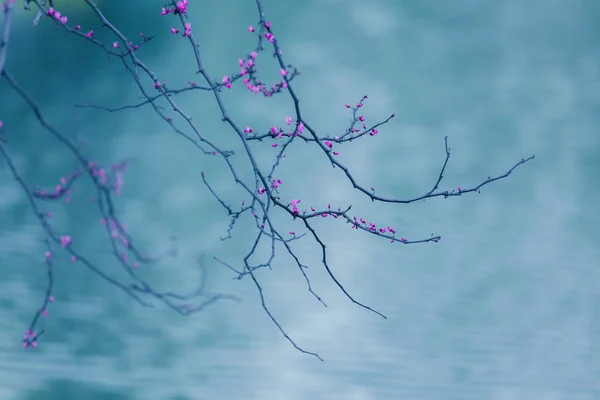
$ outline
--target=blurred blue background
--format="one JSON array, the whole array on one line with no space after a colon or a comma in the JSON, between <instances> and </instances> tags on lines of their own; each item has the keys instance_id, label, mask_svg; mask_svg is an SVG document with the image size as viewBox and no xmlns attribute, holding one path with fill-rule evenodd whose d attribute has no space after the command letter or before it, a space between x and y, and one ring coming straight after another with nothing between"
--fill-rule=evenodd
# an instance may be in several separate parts
<instances>
[{"instance_id":1,"label":"blurred blue background","mask_svg":"<svg viewBox=\"0 0 600 400\"><path fill-rule=\"evenodd\" d=\"M220 242L230 220L200 181L200 170L232 205L246 200L219 159L202 156L148 109L114 113L72 107L89 101L113 107L135 102L140 94L122 65L85 41L67 34L45 19L35 28L29 27L35 13L17 9L7 68L40 105L47 118L63 132L87 139L86 155L103 163L132 158L118 206L120 216L143 248L164 249L169 235L178 236L180 257L146 269L147 279L168 289L190 290L200 278L197 257L205 257L210 291L238 294L244 301L219 303L199 314L184 318L162 307L146 309L84 268L57 256L55 295L43 339L36 351L23 351L20 339L43 296L45 281L43 233L3 161L0 168L0 399L347 399L600 399L600 251L598 246L600 190L600 2L579 0L481 1L386 0L281 2L264 0L264 7L286 60L303 73L294 83L305 118L321 135L342 133L351 115L343 106L368 95L363 112L369 122L397 116L375 136L338 147L340 159L364 186L374 186L379 194L407 198L424 193L433 184L444 158L443 139L448 134L453 156L441 188L472 187L491 175L502 174L523 157L537 156L507 179L485 187L480 194L401 205L375 205L354 190L315 147L298 143L282 165L282 196L302 199L304 205L352 205L357 216L393 227L410 240L441 234L440 243L406 246L375 239L328 218L316 224L328 246L332 270L353 296L389 316L387 321L350 303L322 270L318 248L307 238L293 245L308 265L313 286L330 307L324 309L309 293L292 260L280 250L272 271L258 272L271 310L300 347L319 353L326 362L299 353L283 338L261 308L257 291L250 280L232 281L233 274L211 260L214 255L237 266L254 239L255 230L247 219L241 222L230 241ZM100 7L125 35L135 39L140 32L158 35L137 54L164 81L176 88L198 80L189 44L169 33L176 20L159 16L162 3L153 1L99 2ZM256 44L245 28L259 19L253 1L210 1L189 4L188 13L208 71L215 79L238 70L237 62ZM52 188L76 163L39 125L24 102L0 80L0 116L10 137L10 151L27 181ZM118 271L84 185L74 191L73 204L46 206L54 212L56 226L106 271ZM236 123L263 131L294 114L287 96L264 100L236 87L222 96ZM223 147L240 149L236 136L221 120L212 95L196 92L177 99L206 135ZM58 2L70 23L88 27L98 22L84 3ZM267 82L276 82L278 69L265 52L257 60ZM274 150L267 145L254 147L261 162L269 166ZM302 232L301 225L279 214L280 230ZM248 177L248 163L240 156L235 165ZM98 39L113 42L109 34L98 29Z\"/></svg>"}]
</instances>

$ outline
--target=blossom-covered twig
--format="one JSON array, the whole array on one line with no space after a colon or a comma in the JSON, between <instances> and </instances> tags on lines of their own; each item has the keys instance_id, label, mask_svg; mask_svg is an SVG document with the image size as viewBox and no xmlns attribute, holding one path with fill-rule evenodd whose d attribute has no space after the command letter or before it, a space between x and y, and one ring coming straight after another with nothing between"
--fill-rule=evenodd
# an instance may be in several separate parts
<instances>
[{"instance_id":1,"label":"blossom-covered twig","mask_svg":"<svg viewBox=\"0 0 600 400\"><path fill-rule=\"evenodd\" d=\"M441 237L433 234L424 238L407 238L389 224L369 220L351 213L352 205L306 205L287 180L278 175L280 166L286 161L286 151L299 142L311 144L315 156L321 156L340 171L339 177L348 181L359 195L367 196L373 202L407 204L420 200L439 197L450 198L477 192L484 186L508 177L516 168L535 157L523 158L505 173L486 179L467 188L439 189L451 155L447 136L445 140L445 158L436 181L422 194L404 199L377 191L370 185L359 182L352 173L351 167L343 164L340 156L343 146L374 137L394 118L394 113L384 120L370 122L363 112L368 100L366 95L353 105L345 104L351 115L348 127L337 135L322 135L303 115L294 85L300 73L294 66L285 62L281 48L270 21L266 19L261 0L255 0L258 16L257 24L248 26L246 34L255 35L256 45L237 60L235 73L225 75L209 73L188 17L188 0L170 1L156 14L174 21L170 31L159 33L173 36L173 45L190 46L201 84L189 78L167 85L138 55L137 50L154 36L141 33L135 43L111 23L92 0L84 0L99 21L96 27L73 26L66 16L44 1L26 0L26 4L34 3L41 14L66 32L87 41L121 62L134 81L141 95L141 100L133 104L114 106L103 106L92 102L76 106L115 112L149 107L177 134L206 155L223 164L230 175L232 183L240 187L246 199L234 206L212 186L208 175L202 172L201 181L231 219L222 240L231 239L237 222L244 218L251 218L256 228L256 234L243 258L236 263L227 262L217 257L212 259L234 272L236 280L250 277L257 289L263 309L287 340L298 350L321 359L319 354L302 349L287 333L271 312L257 274L260 269L271 269L278 248L289 255L302 275L311 294L324 306L324 301L313 289L302 257L294 248L295 242L306 237L312 240L320 248L321 264L329 276L350 301L367 310L385 318L380 312L356 299L336 277L329 263L327 247L314 223L315 219L343 220L352 229L375 236L394 244L404 245L439 241ZM12 0L5 3L5 31L0 54L0 74L13 90L28 103L39 123L73 154L79 165L79 170L64 176L54 190L46 191L33 188L24 181L11 159L4 136L0 151L13 177L23 190L44 231L47 250L44 261L48 271L48 285L42 306L35 316L24 338L25 346L34 346L43 330L36 330L36 325L52 300L54 248L67 252L73 261L84 264L102 278L124 291L143 305L151 306L146 297L153 297L181 314L191 314L220 299L236 299L230 295L208 293L203 286L188 295L161 292L150 287L138 274L139 264L159 262L176 254L174 245L163 254L150 258L138 250L122 222L117 218L112 197L120 193L128 163L117 163L108 169L86 158L81 148L56 129L45 119L33 100L23 91L5 67ZM89 261L76 247L77 241L66 234L58 232L51 223L51 216L41 210L39 201L70 201L70 189L85 177L93 182L96 191L95 199L116 259L128 275L130 282L125 284ZM289 115L276 116L257 129L234 120L227 111L225 97L233 85L244 85L249 96L276 97L288 95L291 102ZM177 103L177 95L193 91L211 94L219 110L220 118L230 129L231 138L237 140L243 148L241 154L219 147ZM280 72L272 84L264 84L259 66L265 52L277 66ZM272 149L272 162L267 169L259 165L252 144L267 142ZM294 231L282 232L281 223L273 217L276 209L283 211L293 221L299 222L300 234ZM242 157L251 167L253 179L243 179L232 163L232 157ZM267 243L271 250L266 258L257 262L251 260L262 243ZM95 30L105 28L114 39L106 42L96 38ZM188 303L197 297L202 300L195 306Z\"/></svg>"}]
</instances>

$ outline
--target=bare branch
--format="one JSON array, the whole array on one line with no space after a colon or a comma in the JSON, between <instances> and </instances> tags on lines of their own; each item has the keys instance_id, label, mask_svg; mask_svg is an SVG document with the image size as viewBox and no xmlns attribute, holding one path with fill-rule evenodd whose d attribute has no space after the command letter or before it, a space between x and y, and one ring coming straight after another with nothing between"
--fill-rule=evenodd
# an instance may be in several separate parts
<instances>
[{"instance_id":1,"label":"bare branch","mask_svg":"<svg viewBox=\"0 0 600 400\"><path fill-rule=\"evenodd\" d=\"M364 96L354 105L345 104L351 115L348 126L336 136L322 135L303 116L294 86L300 73L292 64L286 63L277 38L260 0L256 0L258 19L256 27L248 26L248 32L256 38L256 44L233 65L228 75L214 74L206 68L202 51L188 18L188 0L171 1L157 12L157 17L170 18L178 26L157 34L172 36L173 46L189 46L194 59L196 73L203 82L198 83L191 77L179 77L180 81L167 85L140 57L137 49L147 45L154 36L142 33L134 40L125 36L103 13L93 0L84 0L97 20L97 25L88 28L73 24L55 8L52 0L25 0L25 8L34 3L38 11L32 25L42 22L53 24L65 33L79 37L120 63L133 80L140 96L132 105L104 106L91 102L75 106L109 112L134 112L147 105L173 132L228 173L233 185L239 186L244 196L233 203L220 194L216 186L210 184L210 177L202 171L200 180L230 219L222 240L232 239L237 222L245 218L254 222L255 234L242 259L231 263L213 255L212 260L232 271L235 279L240 280L249 276L257 290L263 309L284 337L297 350L322 360L317 353L305 350L291 338L270 310L257 273L262 269L272 269L278 248L283 249L305 280L308 290L319 303L326 307L324 300L313 290L303 256L295 248L296 241L304 238L320 249L320 266L351 302L385 319L382 313L356 299L337 277L329 264L328 249L314 222L326 218L343 221L358 232L373 235L394 244L438 243L442 236L406 239L391 226L382 225L351 214L352 204L319 206L303 204L292 182L281 180L279 167L286 161L286 151L300 142L310 144L314 152L340 171L339 177L375 203L409 204L424 199L457 197L479 191L484 186L508 177L514 170L535 157L523 158L502 174L464 188L439 190L450 158L447 136L445 140L445 157L435 183L425 185L424 193L407 198L379 194L374 188L355 179L350 168L339 161L340 147L378 135L395 116L372 122L362 113L369 97ZM46 250L43 260L47 269L47 288L41 305L35 314L23 340L24 347L35 347L45 330L38 328L40 316L45 317L53 298L55 253L65 252L72 262L80 262L102 279L125 292L142 306L153 307L152 299L185 316L201 310L219 300L238 300L236 296L208 292L205 286L204 271L198 288L184 294L154 288L143 279L138 268L143 265L166 262L177 255L176 239L171 237L169 248L154 256L149 256L136 246L124 223L118 217L113 198L121 193L129 162L121 161L107 167L88 159L76 138L70 139L49 121L31 96L23 90L6 68L13 1L7 0L3 5L4 23L0 45L0 77L7 82L13 93L25 101L41 127L48 132L72 155L78 166L76 170L65 175L53 190L39 189L25 181L13 161L8 149L9 125L0 120L0 152L14 180L22 190L43 232ZM94 185L93 202L96 206L116 263L126 274L125 280L107 272L104 268L93 263L78 247L77 241L54 226L51 215L41 209L42 202L70 201L71 190L85 178ZM257 130L233 119L226 106L226 96L233 85L243 85L251 96L290 98L292 115L276 117L282 124L267 122ZM219 117L233 139L244 149L239 153L219 147L211 137L211 132L205 132L177 102L179 95L189 92L212 96L219 110ZM266 143L273 149L272 160L268 168L261 167L252 145ZM279 69L279 76L269 86L263 82L261 62L273 61ZM283 230L281 221L273 217L276 210L282 211L289 222L299 222L300 232ZM252 179L244 179L232 163L233 156L244 161L251 167ZM261 244L271 249L262 260L253 261ZM95 31L101 29L112 39L107 41L96 38Z\"/></svg>"}]
</instances>

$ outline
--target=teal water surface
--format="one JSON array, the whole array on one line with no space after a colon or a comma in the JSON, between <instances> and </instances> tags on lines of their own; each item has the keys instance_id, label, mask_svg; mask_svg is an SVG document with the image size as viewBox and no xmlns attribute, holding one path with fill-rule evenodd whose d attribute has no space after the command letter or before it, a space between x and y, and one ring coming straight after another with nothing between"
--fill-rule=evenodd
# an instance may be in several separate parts
<instances>
[{"instance_id":1,"label":"teal water surface","mask_svg":"<svg viewBox=\"0 0 600 400\"><path fill-rule=\"evenodd\" d=\"M286 399L360 400L367 399L600 399L600 253L598 249L600 189L600 4L592 1L371 1L312 0L302 2L263 0L264 9L286 60L302 72L294 83L306 121L321 135L342 134L351 116L344 106L368 95L362 113L372 122L396 115L376 136L339 146L339 158L363 187L373 186L381 196L409 198L423 194L432 187L444 159L444 137L448 135L452 156L440 188L473 187L488 177L503 174L522 157L537 156L505 179L483 188L480 193L403 205L377 204L355 190L314 145L297 144L281 166L282 197L321 207L351 205L356 215L397 230L399 235L413 240L441 234L441 242L406 246L372 237L330 218L314 223L328 246L330 267L352 296L386 315L387 321L351 303L329 278L320 263L320 248L307 236L292 245L308 268L313 288L329 306L325 309L309 292L293 261L280 247L272 269L258 272L269 308L298 345L323 357L324 363L293 348L262 310L258 293L250 278L237 281L213 256L238 266L257 234L250 219L241 220L231 240L223 241L230 218L202 183L199 172L204 171L215 190L236 207L245 198L220 160L200 154L148 108L112 113L72 106L92 102L114 107L137 101L140 94L120 62L44 20L35 29L29 26L34 14L17 8L7 68L38 103L47 119L63 132L87 139L86 155L103 163L131 160L122 195L116 201L120 216L143 249L162 251L176 235L180 256L141 271L148 280L166 290L190 291L202 277L197 259L204 260L209 291L236 294L242 302L222 301L191 317L182 317L160 305L148 310L80 265L58 255L53 303L45 324L46 333L35 351L24 351L20 340L45 293L44 235L4 162L0 162L0 399ZM179 88L191 79L200 82L189 45L169 32L176 19L159 16L162 3L154 1L104 2L98 4L125 35L156 34L137 54L162 80ZM238 70L237 61L253 49L254 39L245 29L259 20L254 1L211 1L189 2L188 14L208 72L217 79ZM76 161L41 128L24 102L0 79L0 117L11 139L8 148L27 181L52 188ZM51 206L56 224L105 271L118 272L97 213L87 201L90 187L75 188L73 203ZM222 96L235 123L264 131L295 114L287 95L265 100L236 87ZM234 132L223 123L212 96L197 92L180 96L177 100L211 141L238 150L237 167L244 179L253 179ZM62 2L71 23L89 27L97 23L88 6ZM278 69L267 52L258 55L267 82L278 80ZM281 232L305 232L301 223L275 212ZM275 151L267 143L254 147L260 165L268 166ZM99 40L113 41L106 31L98 29ZM269 256L267 245L258 249L259 256Z\"/></svg>"}]
</instances>

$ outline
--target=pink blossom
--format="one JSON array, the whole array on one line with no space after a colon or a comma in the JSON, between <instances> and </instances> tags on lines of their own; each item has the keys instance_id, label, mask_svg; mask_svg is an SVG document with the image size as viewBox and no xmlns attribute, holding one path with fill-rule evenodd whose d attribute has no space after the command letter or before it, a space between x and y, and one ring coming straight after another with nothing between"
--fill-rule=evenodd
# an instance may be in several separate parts
<instances>
[{"instance_id":1,"label":"pink blossom","mask_svg":"<svg viewBox=\"0 0 600 400\"><path fill-rule=\"evenodd\" d=\"M187 12L188 0L177 1L176 5L180 13L184 14Z\"/></svg>"},{"instance_id":2,"label":"pink blossom","mask_svg":"<svg viewBox=\"0 0 600 400\"><path fill-rule=\"evenodd\" d=\"M248 29L248 32L254 32L255 30L252 25L249 25L247 29Z\"/></svg>"},{"instance_id":3,"label":"pink blossom","mask_svg":"<svg viewBox=\"0 0 600 400\"><path fill-rule=\"evenodd\" d=\"M64 247L68 246L71 242L71 237L67 235L68 236L61 236L60 238L61 246Z\"/></svg>"}]
</instances>

